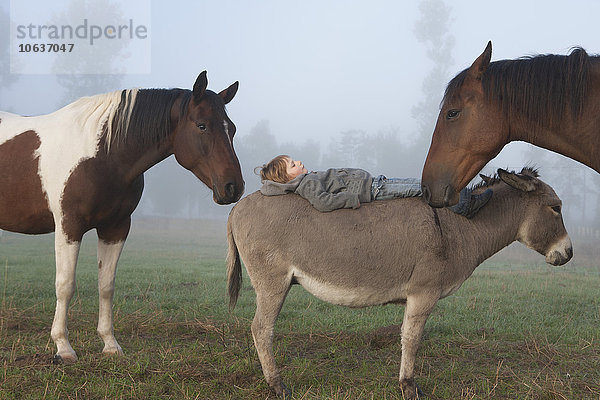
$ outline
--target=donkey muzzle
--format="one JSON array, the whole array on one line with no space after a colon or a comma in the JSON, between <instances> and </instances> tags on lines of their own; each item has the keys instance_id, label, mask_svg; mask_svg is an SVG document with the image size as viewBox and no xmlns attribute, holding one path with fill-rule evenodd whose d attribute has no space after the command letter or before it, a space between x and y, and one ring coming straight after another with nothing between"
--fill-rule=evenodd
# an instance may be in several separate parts
<instances>
[{"instance_id":1,"label":"donkey muzzle","mask_svg":"<svg viewBox=\"0 0 600 400\"><path fill-rule=\"evenodd\" d=\"M573 255L573 251L572 244L570 238L567 236L561 240L554 245L546 254L545 260L549 264L557 266L562 265L566 263L571 259Z\"/></svg>"}]
</instances>

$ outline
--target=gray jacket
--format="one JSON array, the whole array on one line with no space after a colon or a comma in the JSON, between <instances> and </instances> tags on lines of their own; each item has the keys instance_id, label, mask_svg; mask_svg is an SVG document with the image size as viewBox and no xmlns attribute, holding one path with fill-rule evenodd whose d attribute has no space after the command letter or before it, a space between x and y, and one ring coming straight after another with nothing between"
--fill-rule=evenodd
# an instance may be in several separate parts
<instances>
[{"instance_id":1,"label":"gray jacket","mask_svg":"<svg viewBox=\"0 0 600 400\"><path fill-rule=\"evenodd\" d=\"M317 171L299 175L291 181L284 184L266 180L262 182L261 193L268 196L279 195L293 192L298 194L307 200L319 211L326 212L342 208L358 208L360 204L372 201L371 194L372 177L368 172L361 169L343 168L341 169L329 169L325 171Z\"/></svg>"}]
</instances>

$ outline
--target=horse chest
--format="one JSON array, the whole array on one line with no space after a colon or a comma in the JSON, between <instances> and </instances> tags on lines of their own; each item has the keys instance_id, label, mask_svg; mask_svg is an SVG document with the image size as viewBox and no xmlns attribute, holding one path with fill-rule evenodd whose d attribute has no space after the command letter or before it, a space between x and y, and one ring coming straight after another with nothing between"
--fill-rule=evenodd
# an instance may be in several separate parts
<instances>
[{"instance_id":1,"label":"horse chest","mask_svg":"<svg viewBox=\"0 0 600 400\"><path fill-rule=\"evenodd\" d=\"M97 166L95 160L88 160L73 172L66 183L61 203L61 207L64 218L65 229L66 233L86 230L103 225L111 225L129 217L136 207L141 197L143 189L143 175L141 175L132 182L126 182L118 175L109 173L103 176L96 174L103 169Z\"/></svg>"}]
</instances>

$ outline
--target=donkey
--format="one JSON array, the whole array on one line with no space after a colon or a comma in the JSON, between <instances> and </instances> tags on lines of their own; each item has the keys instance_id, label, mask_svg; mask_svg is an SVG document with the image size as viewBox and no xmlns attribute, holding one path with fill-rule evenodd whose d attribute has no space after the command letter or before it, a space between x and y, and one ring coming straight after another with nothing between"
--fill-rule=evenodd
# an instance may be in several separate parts
<instances>
[{"instance_id":1,"label":"donkey","mask_svg":"<svg viewBox=\"0 0 600 400\"><path fill-rule=\"evenodd\" d=\"M427 319L438 300L454 293L482 262L513 242L518 241L546 256L546 263L560 266L572 258L572 245L561 216L561 201L550 186L540 180L537 170L524 167L520 174L499 169L495 177L481 177L485 180L474 187L476 192L492 187L495 193L489 203L473 219L466 219L446 209L432 209L421 197L379 201L365 204L356 210L339 210L329 213L320 213L298 195L264 196L257 191L241 200L231 211L227 227L228 244L227 267L230 308L234 308L238 298L242 280L240 257L244 263L256 294L256 312L251 327L253 337L266 381L277 394L284 397L290 395L276 367L272 349L274 324L292 284L299 284L315 296L330 303L351 307L363 307L393 303L406 305L401 334L402 352L399 377L400 389L407 399L418 399L420 392L414 378L415 357Z\"/></svg>"}]
</instances>

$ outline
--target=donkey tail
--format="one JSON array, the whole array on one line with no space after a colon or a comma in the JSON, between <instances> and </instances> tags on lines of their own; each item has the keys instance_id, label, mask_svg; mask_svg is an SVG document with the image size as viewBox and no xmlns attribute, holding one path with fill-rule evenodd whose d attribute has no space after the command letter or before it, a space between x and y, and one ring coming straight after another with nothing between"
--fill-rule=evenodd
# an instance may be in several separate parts
<instances>
[{"instance_id":1,"label":"donkey tail","mask_svg":"<svg viewBox=\"0 0 600 400\"><path fill-rule=\"evenodd\" d=\"M227 226L227 230L228 250L226 262L227 262L227 291L229 298L229 307L230 311L233 310L237 302L242 283L242 275L241 264L238 249L232 231L232 217L233 209L228 219Z\"/></svg>"}]
</instances>

